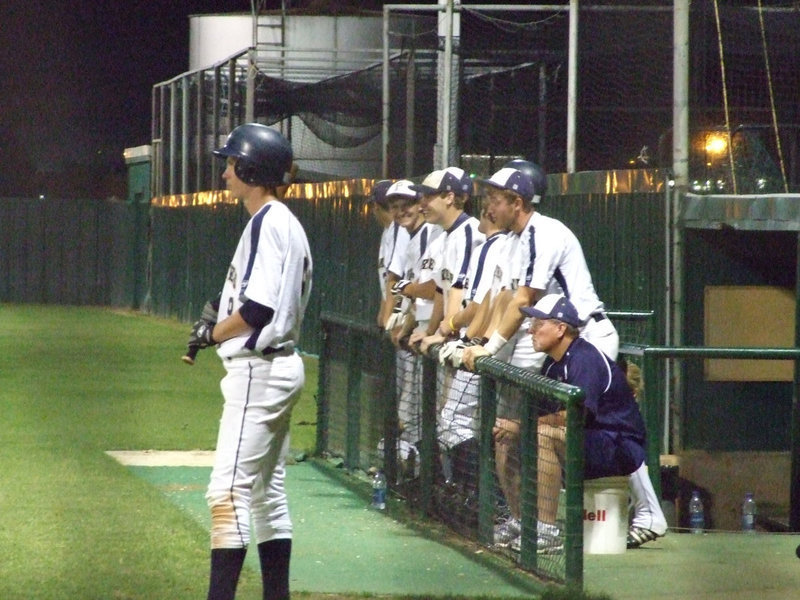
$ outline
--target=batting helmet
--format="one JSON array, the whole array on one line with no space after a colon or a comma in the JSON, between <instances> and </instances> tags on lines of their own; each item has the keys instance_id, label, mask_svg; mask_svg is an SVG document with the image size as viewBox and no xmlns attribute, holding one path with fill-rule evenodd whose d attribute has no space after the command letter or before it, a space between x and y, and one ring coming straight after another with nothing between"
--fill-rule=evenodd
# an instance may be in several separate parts
<instances>
[{"instance_id":1,"label":"batting helmet","mask_svg":"<svg viewBox=\"0 0 800 600\"><path fill-rule=\"evenodd\" d=\"M547 179L544 170L538 164L522 159L514 159L504 164L502 168L512 168L522 172L532 179L534 189L532 202L539 203L546 193L547 187Z\"/></svg>"},{"instance_id":2,"label":"batting helmet","mask_svg":"<svg viewBox=\"0 0 800 600\"><path fill-rule=\"evenodd\" d=\"M236 127L229 135L223 147L213 152L216 156L237 158L234 168L235 175L244 182L251 185L258 185L267 187L291 184L291 170L293 158L292 148L288 140L276 130L258 123L248 123Z\"/></svg>"}]
</instances>

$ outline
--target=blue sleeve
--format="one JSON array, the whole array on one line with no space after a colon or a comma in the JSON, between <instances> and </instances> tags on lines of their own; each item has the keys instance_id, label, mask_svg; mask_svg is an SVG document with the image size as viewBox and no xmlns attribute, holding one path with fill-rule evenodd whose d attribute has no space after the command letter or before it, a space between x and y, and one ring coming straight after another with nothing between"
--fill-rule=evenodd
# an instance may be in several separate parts
<instances>
[{"instance_id":1,"label":"blue sleeve","mask_svg":"<svg viewBox=\"0 0 800 600\"><path fill-rule=\"evenodd\" d=\"M257 330L261 329L271 322L274 313L273 309L258 303L252 300L247 299L240 308L239 312L244 321L253 328Z\"/></svg>"}]
</instances>

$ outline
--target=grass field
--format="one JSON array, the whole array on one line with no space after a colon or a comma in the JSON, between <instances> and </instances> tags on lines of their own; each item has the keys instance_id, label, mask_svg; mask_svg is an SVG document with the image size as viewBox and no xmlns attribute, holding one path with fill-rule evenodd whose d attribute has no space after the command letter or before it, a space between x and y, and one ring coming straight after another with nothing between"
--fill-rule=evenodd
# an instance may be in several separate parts
<instances>
[{"instance_id":1,"label":"grass field","mask_svg":"<svg viewBox=\"0 0 800 600\"><path fill-rule=\"evenodd\" d=\"M219 381L224 371L212 350L200 354L194 368L180 362L188 329L184 323L102 308L0 305L0 394L3 410L0 432L0 593L2 600L62 599L197 599L205 597L208 565L208 532L156 490L105 454L106 450L213 450L221 407ZM314 401L317 376L316 359L306 358L307 386L291 420L294 451L310 452L314 445L316 409ZM261 598L259 574L245 570L238 598ZM293 598L316 600L344 597L331 595L293 594ZM581 598L553 588L545 598Z\"/></svg>"}]
</instances>

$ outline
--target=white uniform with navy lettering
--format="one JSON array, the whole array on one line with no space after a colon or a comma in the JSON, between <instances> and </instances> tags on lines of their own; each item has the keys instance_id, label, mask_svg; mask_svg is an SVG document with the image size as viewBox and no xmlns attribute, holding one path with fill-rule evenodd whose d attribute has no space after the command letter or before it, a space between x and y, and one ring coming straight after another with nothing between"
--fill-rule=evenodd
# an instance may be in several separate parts
<instances>
[{"instance_id":1,"label":"white uniform with navy lettering","mask_svg":"<svg viewBox=\"0 0 800 600\"><path fill-rule=\"evenodd\" d=\"M422 357L415 353L399 348L396 353L398 413L398 419L404 425L400 440L415 444L421 439L421 387ZM419 282L420 277L425 270L425 259L430 259L429 247L442 233L441 227L424 222L416 231L410 234L404 258L405 270L401 278L414 282ZM407 311L412 311L417 322L416 330L427 328L433 307L433 300L404 298L402 307Z\"/></svg>"},{"instance_id":2,"label":"white uniform with navy lettering","mask_svg":"<svg viewBox=\"0 0 800 600\"><path fill-rule=\"evenodd\" d=\"M442 290L444 307L448 307L448 296L451 289L463 289L467 279L467 275L473 250L477 246L485 241L485 237L478 229L479 221L465 213L461 213L454 223L445 232L443 236L439 267L433 270L433 276L438 288Z\"/></svg>"},{"instance_id":3,"label":"white uniform with navy lettering","mask_svg":"<svg viewBox=\"0 0 800 600\"><path fill-rule=\"evenodd\" d=\"M312 260L306 235L300 223L284 204L273 199L251 217L241 237L228 271L220 302L220 319L233 314L248 299L274 310L270 321L260 330L221 342L217 351L227 372L221 383L224 403L216 449L216 457L206 497L212 512L212 548L248 547L251 520L258 543L292 537L292 527L284 487L285 459L289 446L289 418L304 382L303 362L295 350L311 288Z\"/></svg>"},{"instance_id":4,"label":"white uniform with navy lettering","mask_svg":"<svg viewBox=\"0 0 800 600\"><path fill-rule=\"evenodd\" d=\"M418 283L425 283L431 280L435 280L436 271L441 268L442 252L444 239L443 230L440 226L426 223L425 227L429 227L428 231L429 235L427 246L422 255L419 270ZM427 326L433 311L433 301L422 301L420 304L419 299L416 306L417 314L417 331L424 330Z\"/></svg>"},{"instance_id":5,"label":"white uniform with navy lettering","mask_svg":"<svg viewBox=\"0 0 800 600\"><path fill-rule=\"evenodd\" d=\"M580 336L592 343L613 360L617 358L619 343L618 333L609 319L605 316L604 305L596 294L580 243L572 231L556 219L534 212L519 234L509 233L507 248L509 253L510 268L499 271L498 277L503 281L493 283L514 291L521 285L536 289L545 290L545 294L562 293L569 298L578 311L580 318L587 322L580 330ZM526 317L510 340L498 353L496 358L519 367L539 371L548 355L534 351L532 337L528 332L530 324ZM518 415L520 399L516 389L501 389L497 416L506 417Z\"/></svg>"},{"instance_id":6,"label":"white uniform with navy lettering","mask_svg":"<svg viewBox=\"0 0 800 600\"><path fill-rule=\"evenodd\" d=\"M477 438L478 432L479 374L458 368L453 375L453 383L447 391L447 397L440 413L437 426L439 443L447 450L472 438ZM493 276L497 265L505 260L503 249L506 233L500 232L491 236L482 244L474 249L467 276L464 302L482 302L487 293L490 293Z\"/></svg>"},{"instance_id":7,"label":"white uniform with navy lettering","mask_svg":"<svg viewBox=\"0 0 800 600\"><path fill-rule=\"evenodd\" d=\"M470 267L468 281L465 287L465 296L468 301L482 303L488 293L493 297L497 295L501 288L494 285L495 274L502 273L503 265L507 260L507 253L506 248L507 232L497 232L492 235L478 248L473 252L472 263Z\"/></svg>"},{"instance_id":8,"label":"white uniform with navy lettering","mask_svg":"<svg viewBox=\"0 0 800 600\"><path fill-rule=\"evenodd\" d=\"M409 239L409 235L406 229L395 222L391 222L383 231L381 236L378 259L378 277L382 299L385 299L387 274L390 272L400 277L404 269L404 257Z\"/></svg>"}]
</instances>

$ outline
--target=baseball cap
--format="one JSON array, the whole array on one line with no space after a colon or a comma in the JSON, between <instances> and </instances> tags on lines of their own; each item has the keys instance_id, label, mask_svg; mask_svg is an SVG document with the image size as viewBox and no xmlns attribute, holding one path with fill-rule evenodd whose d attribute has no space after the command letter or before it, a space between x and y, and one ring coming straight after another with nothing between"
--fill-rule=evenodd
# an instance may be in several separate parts
<instances>
[{"instance_id":1,"label":"baseball cap","mask_svg":"<svg viewBox=\"0 0 800 600\"><path fill-rule=\"evenodd\" d=\"M444 192L453 192L457 194L464 194L471 195L473 186L472 180L466 172L457 167L447 167L446 169L436 170L427 175L421 184L414 184L410 188L423 194L434 194Z\"/></svg>"},{"instance_id":2,"label":"baseball cap","mask_svg":"<svg viewBox=\"0 0 800 600\"><path fill-rule=\"evenodd\" d=\"M572 303L562 294L548 294L543 297L532 307L521 307L520 311L527 316L538 319L555 319L577 328L581 326L581 322L576 309Z\"/></svg>"},{"instance_id":3,"label":"baseball cap","mask_svg":"<svg viewBox=\"0 0 800 600\"><path fill-rule=\"evenodd\" d=\"M480 183L500 189L511 191L517 194L527 201L533 201L535 193L535 187L532 178L528 175L521 171L513 168L504 167L497 171L488 179L482 179L478 180Z\"/></svg>"},{"instance_id":4,"label":"baseball cap","mask_svg":"<svg viewBox=\"0 0 800 600\"><path fill-rule=\"evenodd\" d=\"M392 180L380 180L373 185L368 200L371 202L375 202L380 205L386 204L386 193L392 184Z\"/></svg>"},{"instance_id":5,"label":"baseball cap","mask_svg":"<svg viewBox=\"0 0 800 600\"><path fill-rule=\"evenodd\" d=\"M409 180L399 180L395 182L385 191L385 196L388 201L392 197L396 197L413 200L417 200L419 196L417 191L413 190L413 182Z\"/></svg>"}]
</instances>

